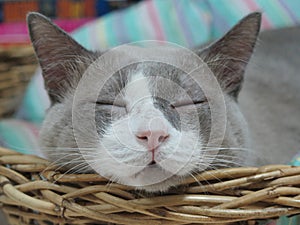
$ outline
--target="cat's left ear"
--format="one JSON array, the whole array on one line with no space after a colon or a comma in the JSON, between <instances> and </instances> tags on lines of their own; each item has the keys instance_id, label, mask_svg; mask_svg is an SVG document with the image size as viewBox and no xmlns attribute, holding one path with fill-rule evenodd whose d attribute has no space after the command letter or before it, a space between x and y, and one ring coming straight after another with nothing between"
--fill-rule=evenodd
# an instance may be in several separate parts
<instances>
[{"instance_id":1,"label":"cat's left ear","mask_svg":"<svg viewBox=\"0 0 300 225\"><path fill-rule=\"evenodd\" d=\"M46 17L38 13L29 13L27 16L27 21L31 40L42 70L45 83L45 87L48 93L52 103L61 102L65 94L77 84L83 72L86 68L89 62L92 61L93 54L84 48L61 29L54 24Z\"/></svg>"},{"instance_id":2,"label":"cat's left ear","mask_svg":"<svg viewBox=\"0 0 300 225\"><path fill-rule=\"evenodd\" d=\"M210 68L217 78L223 90L227 93L236 99L241 88L244 73L247 65L253 52L257 38L260 29L261 17L261 13L256 12L250 14L244 18L220 39L214 43L203 50L197 53L207 64Z\"/></svg>"}]
</instances>

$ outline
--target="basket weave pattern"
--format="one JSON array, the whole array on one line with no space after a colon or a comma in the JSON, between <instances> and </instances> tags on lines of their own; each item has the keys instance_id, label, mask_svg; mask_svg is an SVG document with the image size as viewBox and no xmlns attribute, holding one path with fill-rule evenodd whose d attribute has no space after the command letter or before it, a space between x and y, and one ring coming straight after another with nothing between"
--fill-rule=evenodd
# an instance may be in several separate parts
<instances>
[{"instance_id":1,"label":"basket weave pattern","mask_svg":"<svg viewBox=\"0 0 300 225\"><path fill-rule=\"evenodd\" d=\"M37 63L34 54L34 52L31 46L15 46L11 47L4 47L0 48L0 117L8 115L14 112L18 107L23 97L25 89L37 66Z\"/></svg>"},{"instance_id":2,"label":"basket weave pattern","mask_svg":"<svg viewBox=\"0 0 300 225\"><path fill-rule=\"evenodd\" d=\"M185 180L182 187L160 196L147 196L142 193L134 191L134 188L110 182L96 174L66 174L58 168L50 164L47 160L34 156L20 154L8 149L0 148L0 177L1 191L0 200L4 212L7 216L10 224L92 224L128 224L135 225L146 224L150 225L161 224L229 224L239 221L251 221L258 219L275 218L282 215L292 215L300 213L300 167L295 167L284 165L271 165L258 168L253 167L245 168L231 168L204 172L195 176L196 180L192 177ZM252 222L248 222L245 224L253 224Z\"/></svg>"}]
</instances>

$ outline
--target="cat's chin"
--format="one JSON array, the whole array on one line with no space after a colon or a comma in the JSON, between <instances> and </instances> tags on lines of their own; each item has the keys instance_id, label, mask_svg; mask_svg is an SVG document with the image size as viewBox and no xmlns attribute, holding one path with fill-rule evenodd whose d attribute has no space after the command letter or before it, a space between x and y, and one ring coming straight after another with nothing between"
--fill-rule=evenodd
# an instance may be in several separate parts
<instances>
[{"instance_id":1,"label":"cat's chin","mask_svg":"<svg viewBox=\"0 0 300 225\"><path fill-rule=\"evenodd\" d=\"M129 180L130 186L134 186L137 190L142 190L144 191L153 193L158 192L165 192L169 190L169 188L173 187L179 184L180 184L181 178L181 177L175 174L165 170L159 166L157 165L153 165L155 166L148 166L146 167L142 170L129 178Z\"/></svg>"},{"instance_id":2,"label":"cat's chin","mask_svg":"<svg viewBox=\"0 0 300 225\"><path fill-rule=\"evenodd\" d=\"M146 192L153 193L163 193L167 192L170 188L174 187L180 184L180 182L182 179L180 176L174 175L173 176L169 178L158 183L153 184L145 186L135 186L136 190L142 190Z\"/></svg>"}]
</instances>

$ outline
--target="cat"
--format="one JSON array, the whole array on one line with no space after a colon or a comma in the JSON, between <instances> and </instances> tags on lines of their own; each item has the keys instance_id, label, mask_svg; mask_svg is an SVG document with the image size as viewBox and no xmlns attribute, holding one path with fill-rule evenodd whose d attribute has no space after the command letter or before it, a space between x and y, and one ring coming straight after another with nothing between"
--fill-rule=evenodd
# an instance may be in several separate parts
<instances>
[{"instance_id":1,"label":"cat","mask_svg":"<svg viewBox=\"0 0 300 225\"><path fill-rule=\"evenodd\" d=\"M177 185L185 178L207 169L244 165L249 155L249 138L247 124L238 106L238 96L242 86L244 72L253 52L260 28L261 14L256 12L245 17L220 39L204 48L198 48L189 50L167 46L161 43L155 46L144 47L129 45L107 51L88 51L47 18L39 13L28 13L27 20L30 37L43 74L45 84L51 103L40 132L40 146L45 156L50 160L75 172L95 172L113 181L132 186L147 192L164 192ZM195 65L202 68L193 72L193 76L177 66L176 62L187 70ZM191 57L196 57L202 59L203 65L197 62ZM218 87L214 86L210 80L217 80ZM149 60L152 56L163 61ZM128 63L118 69L122 61ZM202 69L206 64L209 71ZM222 99L222 103L218 102L217 98Z\"/></svg>"}]
</instances>

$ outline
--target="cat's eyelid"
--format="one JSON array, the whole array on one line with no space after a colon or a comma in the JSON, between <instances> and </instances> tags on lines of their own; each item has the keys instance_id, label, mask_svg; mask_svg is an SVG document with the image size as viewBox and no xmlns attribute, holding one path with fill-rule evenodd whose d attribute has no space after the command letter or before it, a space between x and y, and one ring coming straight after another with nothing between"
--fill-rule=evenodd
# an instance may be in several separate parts
<instances>
[{"instance_id":1,"label":"cat's eyelid","mask_svg":"<svg viewBox=\"0 0 300 225\"><path fill-rule=\"evenodd\" d=\"M191 105L195 105L202 104L208 101L206 100L208 99L204 99L200 100L196 100L190 101L191 100L183 101L176 102L169 104L172 105L170 106L174 108L178 107L182 107Z\"/></svg>"},{"instance_id":2,"label":"cat's eyelid","mask_svg":"<svg viewBox=\"0 0 300 225\"><path fill-rule=\"evenodd\" d=\"M111 106L122 107L126 108L126 104L122 102L114 101L116 102L104 101L97 101L96 104L99 105L107 105Z\"/></svg>"},{"instance_id":3,"label":"cat's eyelid","mask_svg":"<svg viewBox=\"0 0 300 225\"><path fill-rule=\"evenodd\" d=\"M206 100L208 99L202 99L204 100L193 101L193 104L202 104L208 101Z\"/></svg>"}]
</instances>

